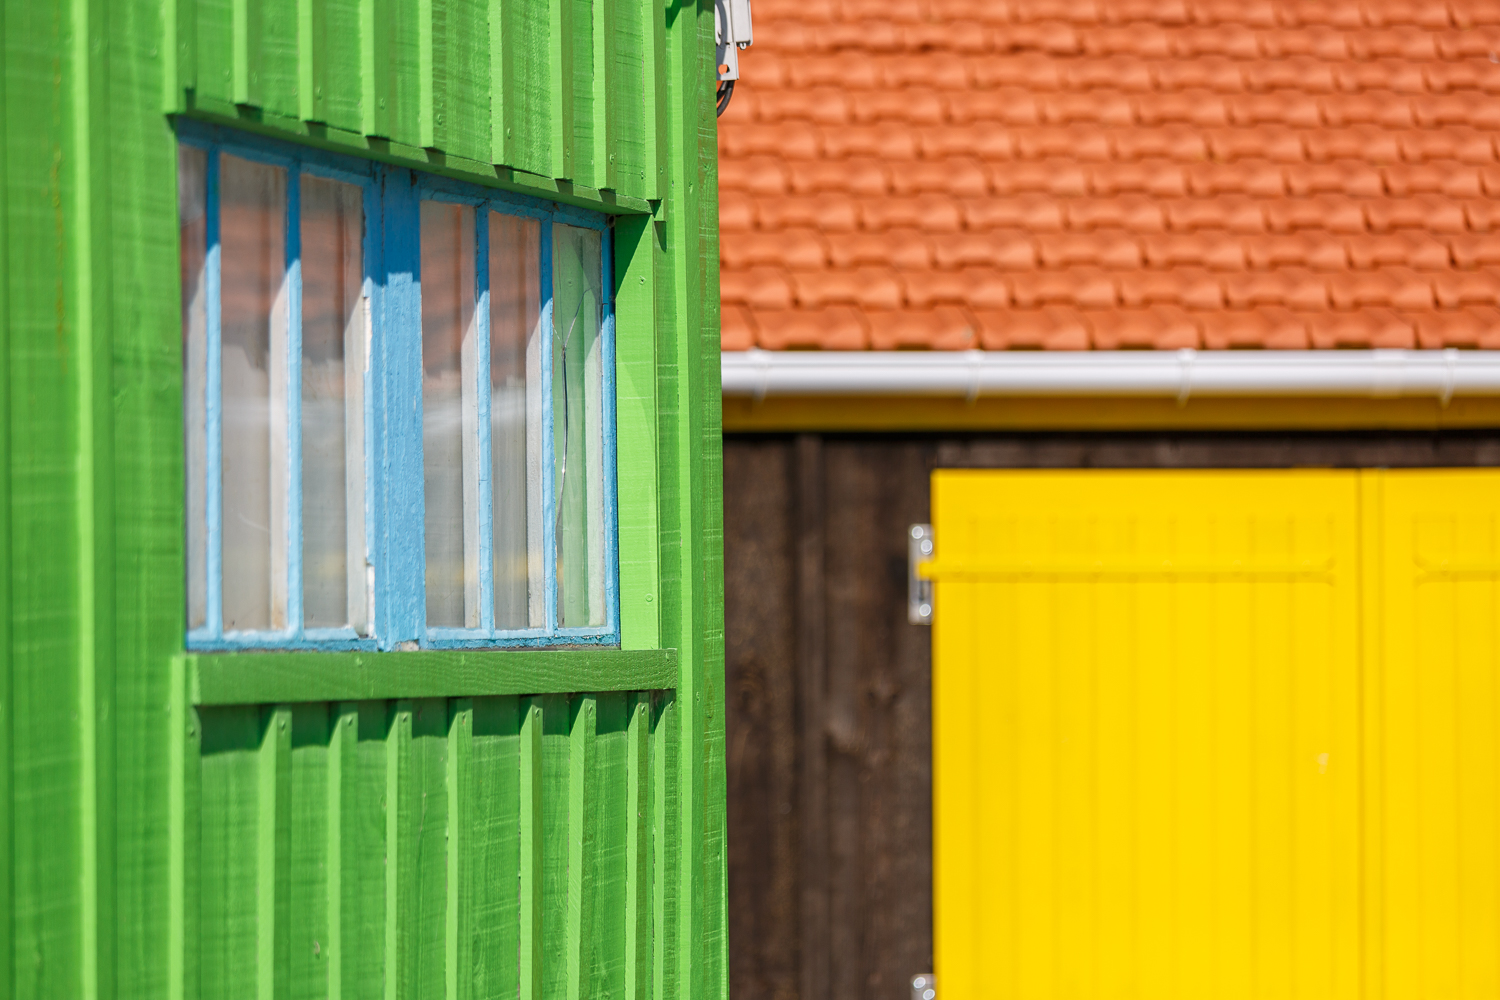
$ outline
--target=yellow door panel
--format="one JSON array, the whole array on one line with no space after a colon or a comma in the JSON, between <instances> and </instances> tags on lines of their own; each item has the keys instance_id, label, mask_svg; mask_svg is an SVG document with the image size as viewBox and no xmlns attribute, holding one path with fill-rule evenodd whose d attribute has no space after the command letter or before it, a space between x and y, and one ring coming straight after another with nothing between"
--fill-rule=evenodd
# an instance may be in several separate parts
<instances>
[{"instance_id":1,"label":"yellow door panel","mask_svg":"<svg viewBox=\"0 0 1500 1000\"><path fill-rule=\"evenodd\" d=\"M1370 976L1383 978L1386 997L1496 998L1500 993L1500 747L1497 671L1500 667L1500 470L1413 470L1366 474L1365 492L1368 580L1366 685L1369 690L1366 825Z\"/></svg>"},{"instance_id":2,"label":"yellow door panel","mask_svg":"<svg viewBox=\"0 0 1500 1000\"><path fill-rule=\"evenodd\" d=\"M1360 992L1360 476L1353 472L1051 472L941 471L933 477L936 601L934 653L935 929L939 983L946 1000L978 998L1352 998Z\"/></svg>"}]
</instances>

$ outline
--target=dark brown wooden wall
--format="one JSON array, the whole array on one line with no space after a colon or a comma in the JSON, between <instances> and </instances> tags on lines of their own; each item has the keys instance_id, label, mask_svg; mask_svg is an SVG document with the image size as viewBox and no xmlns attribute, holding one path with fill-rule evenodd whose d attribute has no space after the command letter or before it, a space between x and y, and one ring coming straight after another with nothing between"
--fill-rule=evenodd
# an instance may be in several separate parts
<instances>
[{"instance_id":1,"label":"dark brown wooden wall","mask_svg":"<svg viewBox=\"0 0 1500 1000\"><path fill-rule=\"evenodd\" d=\"M1500 434L1198 435L1073 435L727 437L724 446L726 600L730 978L733 1000L905 1000L911 975L931 971L930 628L906 622L906 529L929 518L929 473L937 467L1158 468L1332 466L1339 467L1500 465Z\"/></svg>"}]
</instances>

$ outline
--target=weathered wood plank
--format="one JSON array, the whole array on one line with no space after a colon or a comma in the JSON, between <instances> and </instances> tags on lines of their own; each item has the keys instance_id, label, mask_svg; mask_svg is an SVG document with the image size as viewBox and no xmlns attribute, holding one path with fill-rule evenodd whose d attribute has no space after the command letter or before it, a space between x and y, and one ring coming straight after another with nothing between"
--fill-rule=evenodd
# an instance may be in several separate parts
<instances>
[{"instance_id":1,"label":"weathered wood plank","mask_svg":"<svg viewBox=\"0 0 1500 1000\"><path fill-rule=\"evenodd\" d=\"M660 642L660 597L657 486L657 368L656 307L659 285L657 229L648 216L624 217L615 225L615 275L617 438L620 595L623 649L655 648Z\"/></svg>"},{"instance_id":2,"label":"weathered wood plank","mask_svg":"<svg viewBox=\"0 0 1500 1000\"><path fill-rule=\"evenodd\" d=\"M583 971L583 996L622 1000L625 993L627 917L629 824L627 814L629 782L627 696L621 693L598 694L593 755L589 768L594 806L585 820L593 827L593 845L584 855L588 878L584 879L585 907L591 911L590 941L584 944L589 960Z\"/></svg>"},{"instance_id":3,"label":"weathered wood plank","mask_svg":"<svg viewBox=\"0 0 1500 1000\"><path fill-rule=\"evenodd\" d=\"M312 114L309 119L352 132L361 131L363 104L360 53L360 0L325 0L316 5L321 12L321 34L314 34Z\"/></svg>"},{"instance_id":4,"label":"weathered wood plank","mask_svg":"<svg viewBox=\"0 0 1500 1000\"><path fill-rule=\"evenodd\" d=\"M490 0L492 102L491 107L492 134L491 155L495 163L541 175L551 175L553 162L552 131L553 98L552 49L548 35L554 0Z\"/></svg>"},{"instance_id":5,"label":"weathered wood plank","mask_svg":"<svg viewBox=\"0 0 1500 1000\"><path fill-rule=\"evenodd\" d=\"M799 705L795 622L797 609L794 451L788 438L749 440L735 437L725 441L726 666L730 851L729 862L731 963L730 978L732 995L759 998L800 996L800 914Z\"/></svg>"},{"instance_id":6,"label":"weathered wood plank","mask_svg":"<svg viewBox=\"0 0 1500 1000\"><path fill-rule=\"evenodd\" d=\"M822 439L815 435L800 435L796 443L796 522L797 666L802 725L800 773L801 851L801 916L802 948L801 986L803 997L828 997L831 984L831 919L829 891L828 766L825 739L827 720L825 714L827 636L824 567L826 509Z\"/></svg>"},{"instance_id":7,"label":"weathered wood plank","mask_svg":"<svg viewBox=\"0 0 1500 1000\"><path fill-rule=\"evenodd\" d=\"M446 893L444 974L446 1000L471 1000L474 996L474 920L473 905L476 889L473 864L476 846L474 812L474 707L471 699L457 699L450 704L447 732L445 796L448 804L445 883ZM495 889L488 883L481 883L477 890L482 894Z\"/></svg>"},{"instance_id":8,"label":"weathered wood plank","mask_svg":"<svg viewBox=\"0 0 1500 1000\"><path fill-rule=\"evenodd\" d=\"M200 710L202 758L200 810L199 926L197 930L203 996L249 999L258 995L261 923L258 918L258 897L260 890L260 756L268 717L257 705Z\"/></svg>"},{"instance_id":9,"label":"weathered wood plank","mask_svg":"<svg viewBox=\"0 0 1500 1000\"><path fill-rule=\"evenodd\" d=\"M294 1000L319 1000L329 996L329 886L327 873L329 868L329 705L322 703L297 705L290 709L288 863L288 996Z\"/></svg>"},{"instance_id":10,"label":"weathered wood plank","mask_svg":"<svg viewBox=\"0 0 1500 1000\"><path fill-rule=\"evenodd\" d=\"M520 702L521 720L519 754L520 759L518 824L519 832L519 995L522 1000L541 1000L543 993L543 967L545 960L545 856L546 818L543 798L545 793L544 714L543 698L532 698Z\"/></svg>"},{"instance_id":11,"label":"weathered wood plank","mask_svg":"<svg viewBox=\"0 0 1500 1000\"><path fill-rule=\"evenodd\" d=\"M520 985L519 950L521 946L521 821L527 810L523 794L520 702L516 697L476 698L473 703L473 736L471 781L467 793L473 799L470 809L473 849L471 871L476 884L484 888L471 902L473 997L518 997Z\"/></svg>"},{"instance_id":12,"label":"weathered wood plank","mask_svg":"<svg viewBox=\"0 0 1500 1000\"><path fill-rule=\"evenodd\" d=\"M542 706L542 773L541 808L543 829L541 883L542 897L540 986L543 1000L567 1000L570 964L571 897L569 891L571 757L573 704L564 695L546 695L537 700Z\"/></svg>"},{"instance_id":13,"label":"weathered wood plank","mask_svg":"<svg viewBox=\"0 0 1500 1000\"><path fill-rule=\"evenodd\" d=\"M653 845L651 763L652 704L649 694L630 698L626 747L625 858L624 943L624 1000L650 1000L651 991L653 924L652 861Z\"/></svg>"},{"instance_id":14,"label":"weathered wood plank","mask_svg":"<svg viewBox=\"0 0 1500 1000\"><path fill-rule=\"evenodd\" d=\"M290 997L291 893L291 715L291 706L277 706L266 711L256 760L255 891L255 936L256 985L258 997L285 1000Z\"/></svg>"},{"instance_id":15,"label":"weathered wood plank","mask_svg":"<svg viewBox=\"0 0 1500 1000\"><path fill-rule=\"evenodd\" d=\"M469 697L550 692L654 690L669 687L675 679L676 656L674 650L536 650L532 651L418 651L398 653L266 653L188 654L186 658L195 704L238 704L376 699L402 697Z\"/></svg>"},{"instance_id":16,"label":"weathered wood plank","mask_svg":"<svg viewBox=\"0 0 1500 1000\"><path fill-rule=\"evenodd\" d=\"M597 895L591 882L598 843L598 821L600 782L597 740L598 698L586 695L572 701L568 750L566 864L567 919L566 938L566 1000L583 1000L591 995L591 974L593 970Z\"/></svg>"}]
</instances>

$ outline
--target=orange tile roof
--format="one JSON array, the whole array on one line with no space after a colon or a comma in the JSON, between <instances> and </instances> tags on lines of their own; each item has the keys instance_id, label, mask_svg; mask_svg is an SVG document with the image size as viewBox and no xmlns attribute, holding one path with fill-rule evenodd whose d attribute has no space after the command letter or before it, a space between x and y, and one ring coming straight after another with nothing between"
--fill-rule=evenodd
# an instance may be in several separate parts
<instances>
[{"instance_id":1,"label":"orange tile roof","mask_svg":"<svg viewBox=\"0 0 1500 1000\"><path fill-rule=\"evenodd\" d=\"M1500 347L1500 0L754 0L756 46L742 54L742 79L720 124L723 348L952 349Z\"/></svg>"}]
</instances>

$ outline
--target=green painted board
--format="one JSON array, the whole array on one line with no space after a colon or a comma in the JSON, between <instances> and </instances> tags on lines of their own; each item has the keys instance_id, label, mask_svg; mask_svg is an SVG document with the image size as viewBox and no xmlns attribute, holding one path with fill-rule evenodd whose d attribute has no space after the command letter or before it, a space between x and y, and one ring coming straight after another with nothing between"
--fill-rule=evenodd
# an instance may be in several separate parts
<instances>
[{"instance_id":1,"label":"green painted board","mask_svg":"<svg viewBox=\"0 0 1500 1000\"><path fill-rule=\"evenodd\" d=\"M400 697L464 697L583 690L625 691L671 687L676 679L676 658L674 650L419 651L391 653L264 653L188 654L182 657L189 675L194 703L207 705L376 699Z\"/></svg>"},{"instance_id":2,"label":"green painted board","mask_svg":"<svg viewBox=\"0 0 1500 1000\"><path fill-rule=\"evenodd\" d=\"M719 557L716 236L711 5L617 0L71 0L63 4L6 4L0 31L0 516L0 843L0 993L19 996L310 997L400 995L723 997L722 650ZM622 650L360 654L183 653L183 431L173 114L604 211L616 217Z\"/></svg>"}]
</instances>

